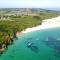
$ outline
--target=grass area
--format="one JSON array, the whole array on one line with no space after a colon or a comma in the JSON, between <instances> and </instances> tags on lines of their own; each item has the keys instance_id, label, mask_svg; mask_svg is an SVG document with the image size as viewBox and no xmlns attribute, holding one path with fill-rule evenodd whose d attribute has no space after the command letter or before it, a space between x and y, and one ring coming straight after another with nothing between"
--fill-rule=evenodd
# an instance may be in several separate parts
<instances>
[{"instance_id":1,"label":"grass area","mask_svg":"<svg viewBox=\"0 0 60 60\"><path fill-rule=\"evenodd\" d=\"M54 17L59 16L60 14L56 13L39 13L38 16L24 16L26 15L22 16L10 16L10 18L9 19L1 20L0 21L0 42L4 41L5 37L10 34L12 36L14 32L20 31L19 32L29 27L31 27L39 25L42 23L42 20Z\"/></svg>"},{"instance_id":2,"label":"grass area","mask_svg":"<svg viewBox=\"0 0 60 60\"><path fill-rule=\"evenodd\" d=\"M0 23L0 41L2 41L1 36L3 37L9 35L7 34L13 35L13 32L21 31L25 29L26 28L35 26L39 24L40 24L42 23L38 21L40 20L34 19L35 20L29 19L30 20L26 19L25 19L18 21L19 20L15 21L9 21L5 20L7 21L1 20ZM3 33L4 33L4 34L3 35ZM3 40L4 40L4 39L3 38Z\"/></svg>"}]
</instances>

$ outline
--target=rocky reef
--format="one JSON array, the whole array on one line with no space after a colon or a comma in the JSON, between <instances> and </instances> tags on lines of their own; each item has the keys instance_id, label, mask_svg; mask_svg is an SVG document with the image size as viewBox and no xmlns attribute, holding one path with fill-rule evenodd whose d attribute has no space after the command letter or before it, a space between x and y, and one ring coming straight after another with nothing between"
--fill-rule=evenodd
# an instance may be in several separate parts
<instances>
[{"instance_id":1,"label":"rocky reef","mask_svg":"<svg viewBox=\"0 0 60 60\"><path fill-rule=\"evenodd\" d=\"M55 51L55 56L59 56L60 58L60 40L58 39L56 39L52 37L48 37L47 39L43 41L47 46L54 49L55 50L54 53Z\"/></svg>"}]
</instances>

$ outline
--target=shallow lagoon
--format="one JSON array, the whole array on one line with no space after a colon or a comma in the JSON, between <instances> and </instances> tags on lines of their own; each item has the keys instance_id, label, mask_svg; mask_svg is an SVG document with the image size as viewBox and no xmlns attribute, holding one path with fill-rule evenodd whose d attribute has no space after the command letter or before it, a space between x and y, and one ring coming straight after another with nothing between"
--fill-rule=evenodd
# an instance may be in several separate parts
<instances>
[{"instance_id":1,"label":"shallow lagoon","mask_svg":"<svg viewBox=\"0 0 60 60\"><path fill-rule=\"evenodd\" d=\"M55 38L56 39L60 39L60 28L55 28L51 29L47 29L39 31L37 31L25 34L19 37L18 40L17 40L11 45L9 47L0 57L0 60L60 60L60 56L56 56L56 54L55 49L50 47L43 42L43 41L47 39L47 37L50 37L48 36ZM33 46L34 45L32 48L28 48L27 46L27 42L29 41L33 42ZM35 46L35 47L34 48L34 46Z\"/></svg>"}]
</instances>

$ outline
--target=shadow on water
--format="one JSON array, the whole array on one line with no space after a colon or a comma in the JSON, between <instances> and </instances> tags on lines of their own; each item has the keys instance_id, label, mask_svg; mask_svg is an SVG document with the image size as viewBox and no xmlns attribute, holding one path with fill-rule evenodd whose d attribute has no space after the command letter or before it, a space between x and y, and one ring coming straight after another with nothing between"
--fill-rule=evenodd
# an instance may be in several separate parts
<instances>
[{"instance_id":1,"label":"shadow on water","mask_svg":"<svg viewBox=\"0 0 60 60\"><path fill-rule=\"evenodd\" d=\"M48 37L47 39L43 41L47 46L52 48L56 51L53 52L55 52L55 56L56 56L60 57L60 40L58 40L52 37Z\"/></svg>"},{"instance_id":2,"label":"shadow on water","mask_svg":"<svg viewBox=\"0 0 60 60\"><path fill-rule=\"evenodd\" d=\"M30 47L31 51L32 51L36 53L40 52L39 51L39 48L36 46L32 46Z\"/></svg>"},{"instance_id":3,"label":"shadow on water","mask_svg":"<svg viewBox=\"0 0 60 60\"><path fill-rule=\"evenodd\" d=\"M9 57L14 58L14 55L9 55Z\"/></svg>"},{"instance_id":4,"label":"shadow on water","mask_svg":"<svg viewBox=\"0 0 60 60\"><path fill-rule=\"evenodd\" d=\"M30 39L26 41L26 44L27 48L28 48L32 51L36 53L40 52L39 51L39 47L33 42L31 41L33 40L29 40L33 38L30 38Z\"/></svg>"}]
</instances>

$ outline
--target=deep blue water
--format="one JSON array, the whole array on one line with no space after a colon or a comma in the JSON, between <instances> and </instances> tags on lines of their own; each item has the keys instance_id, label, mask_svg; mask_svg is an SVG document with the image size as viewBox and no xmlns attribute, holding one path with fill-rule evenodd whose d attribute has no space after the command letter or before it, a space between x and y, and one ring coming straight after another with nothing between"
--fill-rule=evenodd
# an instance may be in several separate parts
<instances>
[{"instance_id":1,"label":"deep blue water","mask_svg":"<svg viewBox=\"0 0 60 60\"><path fill-rule=\"evenodd\" d=\"M46 44L47 43L42 41L46 41L48 37L51 37L55 39L59 39L60 41L60 28L52 28L54 29L49 29L37 31L25 34L24 34L17 38L19 39L15 41L14 42L11 46L10 44L9 48L0 56L0 60L60 60L60 56L59 56L57 52L56 54L56 48L55 50L52 46L51 48L50 45L46 45ZM28 42L32 42L33 43L31 47L26 46L28 45Z\"/></svg>"}]
</instances>

